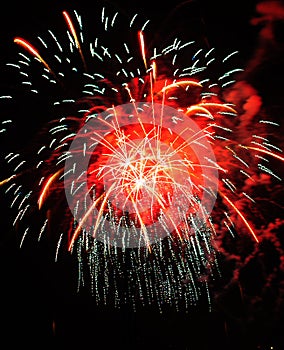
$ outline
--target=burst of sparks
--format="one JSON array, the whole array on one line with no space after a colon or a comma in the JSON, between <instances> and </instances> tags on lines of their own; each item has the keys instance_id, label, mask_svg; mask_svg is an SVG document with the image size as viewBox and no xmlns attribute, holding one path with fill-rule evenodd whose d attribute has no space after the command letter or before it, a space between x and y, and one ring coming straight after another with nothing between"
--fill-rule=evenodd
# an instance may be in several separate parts
<instances>
[{"instance_id":1,"label":"burst of sparks","mask_svg":"<svg viewBox=\"0 0 284 350\"><path fill-rule=\"evenodd\" d=\"M171 45L160 50L147 48L146 22L137 29L140 54L139 60L124 41L118 53L103 43L103 37L90 42L88 55L98 64L109 64L107 71L92 72L93 67L88 67L87 46L83 41L83 32L78 33L70 15L64 10L63 15L68 26L69 46L67 57L62 58L62 46L52 33L46 41L52 41L59 50L49 64L34 46L24 39L17 37L14 41L44 65L45 69L41 78L49 82L64 82L66 67L73 64L69 56L79 52L84 69L71 67L80 77L78 101L66 95L59 102L54 100L54 106L74 105L76 117L61 116L52 123L46 137L49 141L40 146L37 155L42 157L33 168L40 181L38 187L27 194L16 185L30 169L23 170L24 163L16 154L7 155L7 163L14 164L14 174L0 182L1 186L12 183L5 192L13 192L12 206L19 204L14 223L20 223L29 212L28 205L23 208L25 201L37 202L39 211L45 213L44 222L39 231L41 236L48 228L49 214L61 209L49 203L48 198L62 194L64 185L74 202L73 215L67 214L67 224L63 219L54 230L60 233L56 247L56 262L60 257L60 249L66 238L68 250L77 252L79 264L79 282L84 283L83 264L88 263L92 290L98 303L113 302L116 306L126 300L133 305L155 303L162 309L164 304L174 304L178 309L181 301L186 307L198 301L203 285L210 303L210 294L208 288L208 278L218 271L217 253L214 247L214 240L218 233L218 223L214 222L213 208L203 203L204 196L212 203L222 200L223 224L231 234L234 228L231 217L237 215L255 240L259 241L254 228L240 208L234 202L244 195L248 200L250 195L239 192L234 179L236 171L246 179L254 175L253 166L249 166L250 150L265 154L283 161L284 157L263 146L241 145L234 141L234 135L227 122L237 117L236 107L224 102L217 92L216 85L224 88L233 83L231 76L240 70L230 70L215 80L199 78L216 61L212 56L213 50L199 49L192 54L192 42L183 43L176 38ZM117 12L110 21L104 7L101 18L105 35L111 33L119 18ZM21 54L21 61L15 66L26 80L30 77L25 68L33 63ZM192 64L185 67L177 62L181 52L190 53ZM132 235L139 238L139 244L129 249L124 239ZM116 245L110 233L123 234L122 245ZM87 169L80 168L80 158L90 160ZM139 21L136 14L131 20L129 27L134 28ZM237 52L232 52L222 60L225 65ZM94 120L98 128L89 130L89 122ZM24 228L23 243L29 231L29 226ZM55 72L58 62L63 65L62 71ZM48 45L40 38L43 53ZM120 109L119 105L132 105L129 113L127 107ZM71 147L80 138L79 148ZM114 300L110 300L111 291L116 291ZM81 18L75 13L81 31ZM66 184L66 179L75 174L72 180ZM163 234L159 236L157 226L162 229ZM126 290L122 287L126 279L127 283ZM268 169L259 166L258 171ZM200 127L194 131L195 123ZM186 119L194 121L190 125ZM212 147L214 154L209 154Z\"/></svg>"}]
</instances>

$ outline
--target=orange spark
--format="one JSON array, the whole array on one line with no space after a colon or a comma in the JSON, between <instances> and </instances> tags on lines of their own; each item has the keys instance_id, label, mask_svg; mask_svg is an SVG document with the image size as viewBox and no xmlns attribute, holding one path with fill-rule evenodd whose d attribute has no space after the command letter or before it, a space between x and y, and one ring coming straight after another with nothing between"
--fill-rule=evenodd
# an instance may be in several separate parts
<instances>
[{"instance_id":1,"label":"orange spark","mask_svg":"<svg viewBox=\"0 0 284 350\"><path fill-rule=\"evenodd\" d=\"M207 103L200 103L199 106L202 107L214 107L221 108L225 110L227 109L228 110L233 113L237 113L237 111L233 108L230 106L226 104L220 103L215 103L209 102Z\"/></svg>"},{"instance_id":2,"label":"orange spark","mask_svg":"<svg viewBox=\"0 0 284 350\"><path fill-rule=\"evenodd\" d=\"M277 154L273 152L263 149L257 147L245 146L241 145L239 146L246 149L250 149L258 151L266 154L278 159L282 161L284 161L284 157Z\"/></svg>"},{"instance_id":3,"label":"orange spark","mask_svg":"<svg viewBox=\"0 0 284 350\"><path fill-rule=\"evenodd\" d=\"M84 56L83 55L80 43L78 39L76 31L74 26L69 15L66 11L63 11L63 15L66 21L70 31L75 41L76 46L79 51L80 54L85 68L86 70L86 65Z\"/></svg>"},{"instance_id":4,"label":"orange spark","mask_svg":"<svg viewBox=\"0 0 284 350\"><path fill-rule=\"evenodd\" d=\"M33 55L39 59L52 74L55 75L53 71L51 69L47 63L42 57L39 53L29 42L22 38L18 37L16 37L15 39L14 37L14 42L18 44L24 48Z\"/></svg>"},{"instance_id":5,"label":"orange spark","mask_svg":"<svg viewBox=\"0 0 284 350\"><path fill-rule=\"evenodd\" d=\"M14 175L10 176L10 177L5 179L1 181L0 182L0 186L1 186L12 180L12 179L16 177L16 175Z\"/></svg>"},{"instance_id":6,"label":"orange spark","mask_svg":"<svg viewBox=\"0 0 284 350\"><path fill-rule=\"evenodd\" d=\"M170 84L164 87L163 88L160 92L164 93L167 89L168 90L172 88L175 88L184 85L191 85L201 87L203 86L198 82L191 80L180 80L182 81L177 81Z\"/></svg>"},{"instance_id":7,"label":"orange spark","mask_svg":"<svg viewBox=\"0 0 284 350\"><path fill-rule=\"evenodd\" d=\"M244 216L240 211L232 202L228 197L224 195L223 197L233 208L241 218L249 230L256 241L258 244L259 242L259 240L256 235L252 228L249 224L245 217Z\"/></svg>"},{"instance_id":8,"label":"orange spark","mask_svg":"<svg viewBox=\"0 0 284 350\"><path fill-rule=\"evenodd\" d=\"M144 63L146 70L147 68L146 56L145 49L145 45L143 33L144 32L140 31L138 32L140 45L142 56Z\"/></svg>"},{"instance_id":9,"label":"orange spark","mask_svg":"<svg viewBox=\"0 0 284 350\"><path fill-rule=\"evenodd\" d=\"M188 107L185 113L186 114L190 114L192 112L194 113L199 111L200 113L200 111L205 113L206 114L211 118L209 119L214 119L213 115L211 114L207 108L197 105L198 106L194 106Z\"/></svg>"},{"instance_id":10,"label":"orange spark","mask_svg":"<svg viewBox=\"0 0 284 350\"><path fill-rule=\"evenodd\" d=\"M52 183L58 176L62 171L62 169L61 169L49 177L44 186L39 197L38 202L38 206L40 210L42 206L45 199L47 195L48 190L50 187Z\"/></svg>"},{"instance_id":11,"label":"orange spark","mask_svg":"<svg viewBox=\"0 0 284 350\"><path fill-rule=\"evenodd\" d=\"M153 61L152 64L153 75L153 79L156 80L157 76L157 68L156 61Z\"/></svg>"},{"instance_id":12,"label":"orange spark","mask_svg":"<svg viewBox=\"0 0 284 350\"><path fill-rule=\"evenodd\" d=\"M82 228L84 223L85 223L87 219L98 203L102 198L103 197L103 193L101 196L96 199L90 207L82 219L74 232L69 245L68 250L70 251L72 248L75 241L78 237ZM98 223L98 219L96 225L97 227Z\"/></svg>"},{"instance_id":13,"label":"orange spark","mask_svg":"<svg viewBox=\"0 0 284 350\"><path fill-rule=\"evenodd\" d=\"M190 112L194 112L199 110L204 112L212 119L214 119L213 115L211 114L207 108L214 107L218 107L219 110L224 109L222 110L227 110L233 113L237 113L233 108L229 106L222 103L199 103L198 105L194 106L188 107L186 113L184 114L189 114Z\"/></svg>"},{"instance_id":14,"label":"orange spark","mask_svg":"<svg viewBox=\"0 0 284 350\"><path fill-rule=\"evenodd\" d=\"M68 248L69 252L71 250L75 241L78 237L82 229L84 224L88 218L99 202L103 199L98 215L93 232L94 237L96 233L99 225L100 220L103 214L103 210L111 192L115 186L116 185L115 181L110 187L107 193L103 194L94 201L83 217L79 223L71 239L71 241Z\"/></svg>"}]
</instances>

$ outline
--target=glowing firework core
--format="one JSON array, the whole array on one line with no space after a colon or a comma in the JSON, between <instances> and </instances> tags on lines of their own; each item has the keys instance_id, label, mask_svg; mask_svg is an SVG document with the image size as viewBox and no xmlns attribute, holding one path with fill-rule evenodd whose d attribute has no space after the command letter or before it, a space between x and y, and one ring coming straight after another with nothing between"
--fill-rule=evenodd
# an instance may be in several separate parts
<instances>
[{"instance_id":1,"label":"glowing firework core","mask_svg":"<svg viewBox=\"0 0 284 350\"><path fill-rule=\"evenodd\" d=\"M67 161L65 167L65 188L68 202L78 226L72 241L77 237L82 229L92 232L94 237L115 246L134 247L146 246L174 233L180 237L186 238L199 228L205 225L215 202L217 190L218 174L216 167L212 166L215 162L214 154L204 132L187 116L168 106L140 102L117 106L98 115L91 115L86 123L73 141L69 151L72 156ZM87 194L83 205L78 205L78 198L82 198L83 193Z\"/></svg>"}]
</instances>

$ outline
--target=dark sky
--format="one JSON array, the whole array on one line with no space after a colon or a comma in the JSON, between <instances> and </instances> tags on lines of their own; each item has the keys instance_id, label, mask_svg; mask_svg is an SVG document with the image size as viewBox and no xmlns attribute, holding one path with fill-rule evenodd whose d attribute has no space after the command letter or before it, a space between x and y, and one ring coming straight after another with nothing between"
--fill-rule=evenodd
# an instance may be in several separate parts
<instances>
[{"instance_id":1,"label":"dark sky","mask_svg":"<svg viewBox=\"0 0 284 350\"><path fill-rule=\"evenodd\" d=\"M113 8L121 12L132 14L137 12L148 18L161 24L165 21L174 31L177 24L176 20L179 19L179 25L184 23L190 27L192 21L198 25L198 20L201 24L200 27L214 41L229 45L237 43L246 46L251 39L249 31L249 20L255 13L255 6L256 0L249 0L244 2L232 1L229 4L219 0L213 2L208 0L171 1L169 2L159 0L154 3L148 0L143 2L118 0L120 1L104 1L105 6ZM74 9L83 14L84 12L90 14L99 10L99 1L87 2L89 1L61 1L59 2L51 0L48 4L36 3L28 1L24 2L7 2L5 10L1 12L1 37L4 36L27 33L33 33L38 30L43 30L49 24L58 19L58 12L62 10L70 10Z\"/></svg>"},{"instance_id":2,"label":"dark sky","mask_svg":"<svg viewBox=\"0 0 284 350\"><path fill-rule=\"evenodd\" d=\"M5 325L0 327L0 336L12 342L19 340L20 344L41 349L47 344L53 349L58 345L62 349L75 349L79 346L95 349L138 349L213 350L217 349L254 350L283 349L284 307L283 264L283 240L279 232L283 232L283 200L275 207L266 203L270 198L274 201L283 195L282 186L263 183L262 191L266 194L263 212L274 219L263 226L263 242L259 248L253 249L249 238L243 237L225 252L226 242L222 247L224 255L224 282L217 283L213 312L209 313L203 304L191 310L190 314L171 312L161 315L149 308L134 314L129 310L98 309L88 295L75 296L69 289L76 279L73 261L66 263L71 268L67 271L64 266L59 265L59 271L45 258L50 259L45 246L19 252L15 247L14 236L8 237L6 225L1 245L3 252L1 262L3 270L3 306L2 321ZM188 1L114 1L104 1L106 7L110 6L130 16L136 12L153 21L156 36L162 40L164 35L183 34L187 31L205 41L209 46L231 51L240 50L240 63L247 68L241 77L242 82L229 96L242 105L243 124L239 127L239 135L245 137L246 133L241 131L241 126L253 129L255 115L259 113L269 119L275 118L281 125L284 108L282 100L283 84L284 4L280 1L263 2L255 0L239 1L204 0ZM62 19L61 11L74 9L91 19L92 13L101 8L101 1L55 1L43 2L7 2L0 14L0 64L10 60L15 51L14 36L20 36L32 41L34 36L47 30L51 26L61 26ZM54 319L59 338L56 343L52 337L52 323ZM283 144L281 126L278 135L272 135L275 141ZM8 83L6 74L3 74L0 84L2 91ZM264 3L263 7L257 9L256 3ZM281 170L282 166L276 163L277 170ZM262 110L258 105L262 101ZM1 204L6 202L2 197Z\"/></svg>"},{"instance_id":3,"label":"dark sky","mask_svg":"<svg viewBox=\"0 0 284 350\"><path fill-rule=\"evenodd\" d=\"M7 2L5 10L1 14L1 29L2 35L12 34L38 30L42 29L57 17L57 12L61 10L68 10L75 9L81 13L95 13L100 7L100 3L118 10L118 11L132 14L137 12L150 19L162 23L170 16L173 28L177 25L176 18L186 22L190 25L190 21L202 20L205 27L208 33L216 32L217 36L225 37L231 41L237 41L245 43L245 33L248 29L249 25L248 21L255 13L255 8L256 0L249 0L245 2L232 1L229 3L225 3L219 0L214 1L204 0L174 1L166 2L158 0L154 4L148 0L143 2L131 1L103 1L105 2L94 1L90 3L87 1L62 1L58 2L53 0L48 2L48 8L40 3L34 3L29 1L23 2ZM240 33L239 37L231 35L238 32Z\"/></svg>"}]
</instances>

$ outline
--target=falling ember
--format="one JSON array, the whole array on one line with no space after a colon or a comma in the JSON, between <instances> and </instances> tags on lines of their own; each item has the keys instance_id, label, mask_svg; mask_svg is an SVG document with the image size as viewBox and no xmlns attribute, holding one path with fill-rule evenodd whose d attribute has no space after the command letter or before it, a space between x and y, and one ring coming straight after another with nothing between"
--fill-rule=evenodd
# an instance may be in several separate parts
<instances>
[{"instance_id":1,"label":"falling ember","mask_svg":"<svg viewBox=\"0 0 284 350\"><path fill-rule=\"evenodd\" d=\"M23 47L33 55L38 58L51 73L53 73L51 69L47 63L42 57L39 53L29 42L22 38L16 37L14 40L15 43Z\"/></svg>"},{"instance_id":2,"label":"falling ember","mask_svg":"<svg viewBox=\"0 0 284 350\"><path fill-rule=\"evenodd\" d=\"M259 241L252 228L244 216L240 211L232 202L227 196L224 196L224 199L232 206L239 216L243 221L248 228L250 232L256 241L256 242L260 242Z\"/></svg>"},{"instance_id":3,"label":"falling ember","mask_svg":"<svg viewBox=\"0 0 284 350\"><path fill-rule=\"evenodd\" d=\"M58 177L61 172L62 171L58 171L50 176L45 185L44 188L43 188L38 200L38 206L40 210L42 206L48 191L53 181Z\"/></svg>"},{"instance_id":4,"label":"falling ember","mask_svg":"<svg viewBox=\"0 0 284 350\"><path fill-rule=\"evenodd\" d=\"M85 68L86 68L86 64L83 53L81 48L80 41L78 39L77 34L69 15L66 11L63 11L63 15L73 36L77 47L79 51Z\"/></svg>"},{"instance_id":5,"label":"falling ember","mask_svg":"<svg viewBox=\"0 0 284 350\"><path fill-rule=\"evenodd\" d=\"M93 22L97 26L102 25L103 34L88 42L81 25L81 18L75 11L78 27L66 10L63 15L68 27L67 42L65 37L59 39L53 34L39 41L41 48L37 49L24 39L17 37L14 42L42 63L46 69L43 76L30 75L29 67L34 64L25 55L17 64L26 88L28 79L37 80L45 92L46 99L54 114L41 135L34 159L24 163L11 151L5 158L8 166L13 166L12 174L0 183L11 197L11 208L16 209L14 226L23 232L21 246L34 230L30 230L29 217L31 209L40 214L39 239L45 233L55 241L56 263L60 260L63 249L76 256L78 263L79 287L88 282L97 304L130 304L134 309L139 305L156 304L161 311L165 305L171 305L178 309L195 305L203 294L210 301L209 279L219 273L218 252L215 242L221 229L229 233L240 228L253 237L256 244L262 238L253 222L236 202L241 199L250 200L250 195L241 190L246 182L258 171L268 172L251 153L262 153L283 161L283 157L267 148L255 146L237 138L233 121L238 120L238 107L223 100L222 89L232 84L233 67L228 67L233 54L220 59L226 72L220 72L220 78L214 78L216 74L212 49L204 48L191 41L184 43L177 39L165 47L150 48L145 40L148 22L142 24L138 15L119 24L118 13L106 15L105 7L99 20ZM117 42L117 30L134 40ZM115 28L125 25L127 29ZM211 68L215 73L210 77Z\"/></svg>"},{"instance_id":6,"label":"falling ember","mask_svg":"<svg viewBox=\"0 0 284 350\"><path fill-rule=\"evenodd\" d=\"M145 45L143 33L142 31L139 31L139 36L140 44L141 52L144 64L146 69L147 69L147 62L145 49Z\"/></svg>"},{"instance_id":7,"label":"falling ember","mask_svg":"<svg viewBox=\"0 0 284 350\"><path fill-rule=\"evenodd\" d=\"M240 146L246 149L249 149L257 151L268 155L272 157L282 161L284 162L284 157L276 153L266 149L262 148L249 146L244 146L242 145Z\"/></svg>"}]
</instances>

